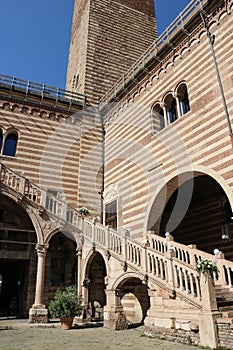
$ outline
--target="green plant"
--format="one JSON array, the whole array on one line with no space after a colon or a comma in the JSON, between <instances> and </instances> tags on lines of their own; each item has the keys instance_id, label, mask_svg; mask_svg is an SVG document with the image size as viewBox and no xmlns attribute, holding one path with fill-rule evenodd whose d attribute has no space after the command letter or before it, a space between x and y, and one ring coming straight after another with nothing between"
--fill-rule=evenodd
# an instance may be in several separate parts
<instances>
[{"instance_id":1,"label":"green plant","mask_svg":"<svg viewBox=\"0 0 233 350\"><path fill-rule=\"evenodd\" d=\"M208 275L213 276L215 274L216 279L218 279L219 271L216 264L212 261L207 259L208 258L204 258L196 263L196 269L199 273L200 274L210 274Z\"/></svg>"},{"instance_id":2,"label":"green plant","mask_svg":"<svg viewBox=\"0 0 233 350\"><path fill-rule=\"evenodd\" d=\"M49 307L48 308L50 313L53 318L59 318L72 317L81 315L82 309L82 297L77 295L75 286L72 285L67 287L66 286L65 290L58 289L55 293L54 299L49 303Z\"/></svg>"},{"instance_id":3,"label":"green plant","mask_svg":"<svg viewBox=\"0 0 233 350\"><path fill-rule=\"evenodd\" d=\"M79 209L79 213L84 216L88 215L89 214L89 210L87 208L83 207Z\"/></svg>"}]
</instances>

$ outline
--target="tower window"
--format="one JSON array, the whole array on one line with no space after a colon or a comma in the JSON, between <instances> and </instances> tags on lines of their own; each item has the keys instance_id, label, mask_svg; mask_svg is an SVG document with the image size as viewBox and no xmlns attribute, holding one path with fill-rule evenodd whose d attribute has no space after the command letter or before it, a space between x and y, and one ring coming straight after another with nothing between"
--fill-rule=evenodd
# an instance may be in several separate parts
<instances>
[{"instance_id":1,"label":"tower window","mask_svg":"<svg viewBox=\"0 0 233 350\"><path fill-rule=\"evenodd\" d=\"M72 86L72 90L77 90L78 89L79 81L79 75L77 72L73 77Z\"/></svg>"}]
</instances>

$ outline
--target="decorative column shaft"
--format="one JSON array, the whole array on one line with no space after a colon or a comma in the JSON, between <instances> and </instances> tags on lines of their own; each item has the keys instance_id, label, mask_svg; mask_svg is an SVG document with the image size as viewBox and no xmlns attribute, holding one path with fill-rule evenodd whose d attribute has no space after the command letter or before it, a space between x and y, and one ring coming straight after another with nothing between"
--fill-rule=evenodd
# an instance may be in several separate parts
<instances>
[{"instance_id":1,"label":"decorative column shaft","mask_svg":"<svg viewBox=\"0 0 233 350\"><path fill-rule=\"evenodd\" d=\"M182 115L183 114L181 108L179 97L177 94L174 94L174 97L176 101L177 111L177 118L180 118Z\"/></svg>"},{"instance_id":2,"label":"decorative column shaft","mask_svg":"<svg viewBox=\"0 0 233 350\"><path fill-rule=\"evenodd\" d=\"M82 247L79 245L77 249L77 291L78 295L82 295L82 284L83 286L82 279Z\"/></svg>"},{"instance_id":3,"label":"decorative column shaft","mask_svg":"<svg viewBox=\"0 0 233 350\"><path fill-rule=\"evenodd\" d=\"M48 323L48 311L43 303L44 291L44 287L45 267L45 263L46 255L48 247L48 244L36 244L36 249L38 257L37 264L36 288L35 295L35 301L32 307L29 311L29 322L32 323Z\"/></svg>"},{"instance_id":4,"label":"decorative column shaft","mask_svg":"<svg viewBox=\"0 0 233 350\"><path fill-rule=\"evenodd\" d=\"M37 263L37 271L36 284L35 301L33 305L33 308L45 308L45 305L43 305L44 282L45 269L45 265L46 255L48 247L48 244L37 244L36 247L37 254L38 258Z\"/></svg>"},{"instance_id":5,"label":"decorative column shaft","mask_svg":"<svg viewBox=\"0 0 233 350\"><path fill-rule=\"evenodd\" d=\"M164 115L164 122L166 128L168 125L168 121L167 110L165 104L162 104L162 107Z\"/></svg>"}]
</instances>

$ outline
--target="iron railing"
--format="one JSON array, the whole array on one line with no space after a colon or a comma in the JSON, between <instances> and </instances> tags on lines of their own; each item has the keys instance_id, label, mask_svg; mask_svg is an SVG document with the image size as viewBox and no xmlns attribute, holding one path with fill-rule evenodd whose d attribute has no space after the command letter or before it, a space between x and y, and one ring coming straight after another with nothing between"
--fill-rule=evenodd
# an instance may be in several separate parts
<instances>
[{"instance_id":1,"label":"iron railing","mask_svg":"<svg viewBox=\"0 0 233 350\"><path fill-rule=\"evenodd\" d=\"M42 84L34 82L27 80L20 79L13 76L9 76L0 74L0 89L8 90L10 94L16 92L23 93L25 96L25 98L32 96L40 98L41 103L45 99L54 101L55 104L59 102L62 103L66 103L70 106L78 105L85 106L86 102L86 99L84 95L71 91Z\"/></svg>"}]
</instances>

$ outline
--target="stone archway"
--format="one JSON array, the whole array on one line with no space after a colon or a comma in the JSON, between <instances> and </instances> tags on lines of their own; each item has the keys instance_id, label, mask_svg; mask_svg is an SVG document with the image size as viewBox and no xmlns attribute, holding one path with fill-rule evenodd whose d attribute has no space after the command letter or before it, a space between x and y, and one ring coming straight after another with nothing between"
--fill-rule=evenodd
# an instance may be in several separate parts
<instances>
[{"instance_id":1,"label":"stone archway","mask_svg":"<svg viewBox=\"0 0 233 350\"><path fill-rule=\"evenodd\" d=\"M49 246L46 257L45 280L45 288L44 301L47 306L51 298L53 298L55 291L59 288L61 289L69 285L77 285L77 280L76 276L77 272L76 242L65 235L61 232L57 232L52 236L48 242Z\"/></svg>"},{"instance_id":2,"label":"stone archway","mask_svg":"<svg viewBox=\"0 0 233 350\"><path fill-rule=\"evenodd\" d=\"M150 307L150 303L148 293L148 288L147 284L144 284L142 280L135 276L127 276L121 281L116 288L117 293L120 299L121 304L123 311L124 316L126 317L127 323L129 327L134 327L143 324L145 318Z\"/></svg>"},{"instance_id":3,"label":"stone archway","mask_svg":"<svg viewBox=\"0 0 233 350\"><path fill-rule=\"evenodd\" d=\"M35 286L36 256L34 252L37 239L35 229L28 215L23 208L12 199L4 195L0 195L0 274L2 278L0 294L0 315L5 316L28 317L28 309L33 302L35 293Z\"/></svg>"},{"instance_id":4,"label":"stone archway","mask_svg":"<svg viewBox=\"0 0 233 350\"><path fill-rule=\"evenodd\" d=\"M232 250L233 246L232 237L233 232L231 203L232 201L232 191L225 192L223 186L211 176L200 172L194 172L192 176L187 174L187 178L183 182L179 184L176 178L171 179L167 186L167 191L163 209L160 216L150 229L163 236L165 232L171 233L174 237L175 241L185 244L196 244L198 249L211 253L216 248L224 252L226 258L232 260L233 256ZM150 214L150 221L152 223L153 209ZM156 206L156 200L153 206L154 210ZM228 197L231 192L231 198Z\"/></svg>"},{"instance_id":5,"label":"stone archway","mask_svg":"<svg viewBox=\"0 0 233 350\"><path fill-rule=\"evenodd\" d=\"M84 303L86 307L87 312L88 313L84 316L92 320L96 319L103 320L103 309L106 304L105 283L105 279L107 274L106 265L104 259L100 253L95 251L90 257L86 266L84 284L85 291L84 296Z\"/></svg>"}]
</instances>

